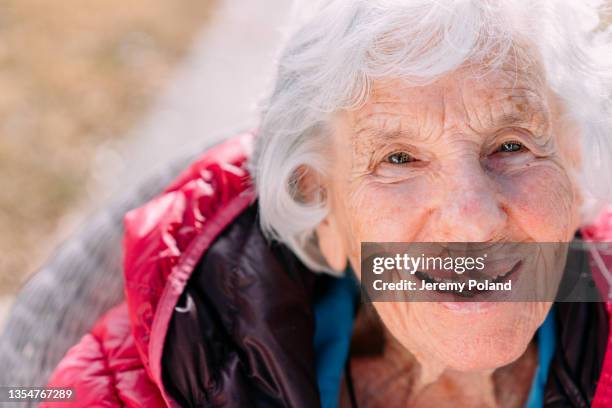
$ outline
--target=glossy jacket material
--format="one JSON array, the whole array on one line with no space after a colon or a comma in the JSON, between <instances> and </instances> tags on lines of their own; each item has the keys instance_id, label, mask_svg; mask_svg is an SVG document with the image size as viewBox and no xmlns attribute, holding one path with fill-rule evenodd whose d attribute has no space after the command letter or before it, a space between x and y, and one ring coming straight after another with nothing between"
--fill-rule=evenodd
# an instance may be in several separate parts
<instances>
[{"instance_id":1,"label":"glossy jacket material","mask_svg":"<svg viewBox=\"0 0 612 408\"><path fill-rule=\"evenodd\" d=\"M191 398L192 394L181 392L182 387L202 387L207 406L241 406L248 396L259 395L260 406L317 406L319 400L312 360L312 318L313 274L296 266L294 274L281 274L281 266L293 261L280 249L270 252L257 232L248 228L249 215L256 198L245 167L251 148L253 135L243 134L211 149L192 165L158 197L142 207L128 213L125 218L125 302L108 312L78 344L71 348L52 375L48 386L74 388L78 399L65 406L150 407L179 406L165 385L171 383L173 395ZM600 342L605 351L601 371L592 406L612 406L612 340L608 338ZM198 343L191 336L179 337L173 329L180 321L180 311L194 320L210 318L211 328ZM197 306L198 300L185 288L195 269L216 268L220 272L200 277L199 288L210 284L204 308ZM583 230L584 237L612 242L612 212L606 214L594 225ZM180 349L192 352L196 348L204 362L196 379L171 361L181 360ZM580 343L573 342L567 360L579 365ZM260 269L270 272L264 280L254 279L255 270L245 266L259 263ZM608 302L606 314L598 317L609 325L611 306ZM164 350L167 338L175 344L174 351ZM219 350L225 339L232 350ZM212 327L231 328L230 335ZM612 260L596 253L610 267ZM228 271L233 280L220 275ZM47 406L59 407L65 404L52 403ZM204 381L200 384L188 384L189 381ZM272 293L268 287L281 287Z\"/></svg>"},{"instance_id":2,"label":"glossy jacket material","mask_svg":"<svg viewBox=\"0 0 612 408\"><path fill-rule=\"evenodd\" d=\"M314 341L315 317L311 306L316 296L316 275L309 271L286 247L279 245L269 246L260 229L257 220L257 208L254 204L242 213L213 244L197 267L179 301L166 336L163 364L164 383L170 394L184 407L210 406L243 407L251 406L308 408L320 406L315 365Z\"/></svg>"}]
</instances>

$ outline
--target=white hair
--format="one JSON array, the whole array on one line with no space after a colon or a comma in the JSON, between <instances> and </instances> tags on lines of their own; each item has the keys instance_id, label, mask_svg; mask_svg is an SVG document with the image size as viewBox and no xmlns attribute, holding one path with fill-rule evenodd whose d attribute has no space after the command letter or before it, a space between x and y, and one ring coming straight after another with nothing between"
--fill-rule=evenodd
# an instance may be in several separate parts
<instances>
[{"instance_id":1,"label":"white hair","mask_svg":"<svg viewBox=\"0 0 612 408\"><path fill-rule=\"evenodd\" d=\"M331 142L327 124L333 113L358 107L367 99L373 80L380 78L403 78L417 85L429 83L469 61L486 62L492 68L511 52L517 52L516 38L527 39L536 49L542 61L548 86L563 100L568 115L580 126L583 156L581 173L578 177L587 198L586 214L591 214L604 203L612 203L612 54L611 31L602 23L603 2L583 0L328 0L312 7L314 0L306 0L311 9L297 8L298 25L291 33L280 57L275 88L265 103L254 153L250 164L258 195L262 228L269 238L286 243L311 270L332 272L319 251L314 228L325 218L328 210L324 193L311 200L302 200L297 187L300 169L314 169L324 177L326 173L325 147Z\"/></svg>"}]
</instances>

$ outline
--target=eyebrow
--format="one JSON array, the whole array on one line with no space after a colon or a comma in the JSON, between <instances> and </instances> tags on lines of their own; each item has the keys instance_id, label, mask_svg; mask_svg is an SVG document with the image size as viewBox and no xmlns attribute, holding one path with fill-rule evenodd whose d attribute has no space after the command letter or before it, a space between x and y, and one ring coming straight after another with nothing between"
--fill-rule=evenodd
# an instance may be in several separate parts
<instances>
[{"instance_id":1,"label":"eyebrow","mask_svg":"<svg viewBox=\"0 0 612 408\"><path fill-rule=\"evenodd\" d=\"M512 102L512 110L497 112L490 116L483 121L477 121L483 128L475 129L470 125L473 130L479 133L488 133L497 129L513 127L523 127L529 130L534 130L534 136L542 136L549 125L550 119L550 113L539 96L536 98L531 98L524 95L511 95L507 98L517 98L526 99L524 103L520 103Z\"/></svg>"},{"instance_id":2,"label":"eyebrow","mask_svg":"<svg viewBox=\"0 0 612 408\"><path fill-rule=\"evenodd\" d=\"M366 139L373 139L387 141L391 141L409 138L414 138L418 135L414 132L409 130L390 130L381 128L366 126L359 129L355 131L355 136L361 140Z\"/></svg>"}]
</instances>

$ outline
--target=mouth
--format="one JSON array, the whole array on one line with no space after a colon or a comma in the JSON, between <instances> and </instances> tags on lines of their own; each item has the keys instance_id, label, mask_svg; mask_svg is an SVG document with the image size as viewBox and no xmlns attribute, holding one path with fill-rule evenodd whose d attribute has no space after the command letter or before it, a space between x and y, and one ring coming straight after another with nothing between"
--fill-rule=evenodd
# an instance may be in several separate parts
<instances>
[{"instance_id":1,"label":"mouth","mask_svg":"<svg viewBox=\"0 0 612 408\"><path fill-rule=\"evenodd\" d=\"M460 275L453 272L449 276L448 272L444 273L440 273L440 271L416 271L414 275L417 279L432 285L436 293L455 297L462 298L466 301L472 301L472 299L478 297L478 301L482 300L488 295L495 295L499 296L498 292L487 288L499 284L505 283L517 275L523 264L522 260L514 260L510 262L506 261L487 269L485 272L467 272ZM475 282L474 288L467 290L469 280ZM465 283L464 290L453 289L458 287L457 283ZM476 289L484 286L485 289Z\"/></svg>"}]
</instances>

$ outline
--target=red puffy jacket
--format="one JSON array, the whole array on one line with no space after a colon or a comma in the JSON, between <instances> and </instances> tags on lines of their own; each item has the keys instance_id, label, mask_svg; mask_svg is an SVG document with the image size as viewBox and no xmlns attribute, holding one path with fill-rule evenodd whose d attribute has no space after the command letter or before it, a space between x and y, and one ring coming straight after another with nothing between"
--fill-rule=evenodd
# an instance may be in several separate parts
<instances>
[{"instance_id":1,"label":"red puffy jacket","mask_svg":"<svg viewBox=\"0 0 612 408\"><path fill-rule=\"evenodd\" d=\"M50 407L70 406L139 407L179 406L164 389L162 378L162 354L167 331L175 305L196 265L218 235L240 214L256 200L245 165L252 146L252 134L244 134L209 150L193 164L159 196L144 206L128 213L125 218L125 302L109 311L80 342L69 350L50 378L49 387L74 387L77 399L70 403L48 403ZM592 406L612 406L612 335L608 340L603 366ZM612 241L612 212L608 212L594 225L582 230L583 237L599 241ZM603 262L612 266L612 259L601 254L594 254L593 269ZM612 311L612 304L607 303L608 314ZM600 280L599 285L606 285L605 280Z\"/></svg>"}]
</instances>

